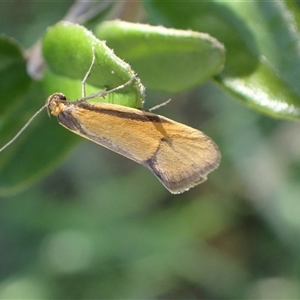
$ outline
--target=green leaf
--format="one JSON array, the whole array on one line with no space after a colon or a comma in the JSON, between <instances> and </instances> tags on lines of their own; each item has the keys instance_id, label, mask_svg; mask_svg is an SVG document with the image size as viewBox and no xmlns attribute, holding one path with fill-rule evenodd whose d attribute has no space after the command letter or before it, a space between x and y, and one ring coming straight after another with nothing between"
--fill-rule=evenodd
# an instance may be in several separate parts
<instances>
[{"instance_id":1,"label":"green leaf","mask_svg":"<svg viewBox=\"0 0 300 300\"><path fill-rule=\"evenodd\" d=\"M58 92L62 92L67 95L69 99L74 100L80 98L82 94L82 80L74 79L67 77L59 75L50 71L51 70L46 70L43 80L43 84L45 92L49 95ZM92 102L98 102L115 103L115 99L114 94L109 95L104 98L96 98L92 99ZM93 85L86 84L86 90L87 96L94 93L99 92L99 87L91 86Z\"/></svg>"},{"instance_id":2,"label":"green leaf","mask_svg":"<svg viewBox=\"0 0 300 300\"><path fill-rule=\"evenodd\" d=\"M186 2L184 6L178 2L144 1L145 7L155 21L170 26L178 28L197 30L209 33L225 44L227 56L224 70L216 79L220 85L244 103L260 111L276 117L285 118L300 119L300 93L299 78L300 72L299 45L300 39L299 30L300 18L299 9L294 1L234 1Z\"/></svg>"},{"instance_id":3,"label":"green leaf","mask_svg":"<svg viewBox=\"0 0 300 300\"><path fill-rule=\"evenodd\" d=\"M89 31L81 26L66 22L61 22L49 28L44 37L43 42L43 53L46 61L51 71L61 76L82 80L90 67L92 60L92 47L95 49L96 60L91 73L87 82L102 89L106 88L109 90L124 84L130 80L135 73L129 65L115 55L112 50L107 47L104 42L100 41ZM131 85L114 93L109 95L106 102L110 102L132 107L140 108L144 100L144 88L139 79L137 77ZM60 92L65 93L62 85ZM81 94L76 97L81 97Z\"/></svg>"},{"instance_id":4,"label":"green leaf","mask_svg":"<svg viewBox=\"0 0 300 300\"><path fill-rule=\"evenodd\" d=\"M81 139L68 131L58 124L56 118L49 118L45 110L35 119L21 136L0 155L0 195L3 196L16 193L25 188L48 173L56 167L66 155ZM27 96L23 98L19 105L8 118L6 118L1 131L1 144L11 139L37 110L44 104L46 100L41 83L35 83Z\"/></svg>"},{"instance_id":5,"label":"green leaf","mask_svg":"<svg viewBox=\"0 0 300 300\"><path fill-rule=\"evenodd\" d=\"M26 62L21 50L18 44L12 39L2 35L0 35L0 76L1 80L0 89L0 100L1 106L0 113L1 119L5 114L9 113L10 109L18 104L18 99L26 93L30 85L31 80L26 71Z\"/></svg>"},{"instance_id":6,"label":"green leaf","mask_svg":"<svg viewBox=\"0 0 300 300\"><path fill-rule=\"evenodd\" d=\"M35 119L21 136L7 149L0 153L0 195L3 196L15 193L37 180L56 166L66 154L80 139L73 134L71 134L59 126L56 120L49 120L45 109L44 114ZM0 35L0 74L1 78L0 93L0 148L6 143L13 138L35 112L45 103L46 99L43 89L43 83L33 83L26 70L26 63L21 48L11 39Z\"/></svg>"},{"instance_id":7,"label":"green leaf","mask_svg":"<svg viewBox=\"0 0 300 300\"><path fill-rule=\"evenodd\" d=\"M141 24L137 24L120 21L109 21L101 23L95 30L95 33L98 38L105 40L110 47L121 57L128 61L138 73L141 79L147 88L171 92L179 92L198 85L212 76L218 74L223 67L225 56L224 46L214 38L208 34L191 31L171 29Z\"/></svg>"}]
</instances>

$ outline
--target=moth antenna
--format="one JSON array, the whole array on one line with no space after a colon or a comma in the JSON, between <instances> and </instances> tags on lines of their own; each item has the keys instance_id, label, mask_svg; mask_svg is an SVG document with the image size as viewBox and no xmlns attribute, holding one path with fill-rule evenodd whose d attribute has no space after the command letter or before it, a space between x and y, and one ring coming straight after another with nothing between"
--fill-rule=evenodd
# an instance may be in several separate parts
<instances>
[{"instance_id":1,"label":"moth antenna","mask_svg":"<svg viewBox=\"0 0 300 300\"><path fill-rule=\"evenodd\" d=\"M45 105L39 109L27 122L19 131L12 139L1 148L0 147L0 152L2 152L4 150L14 142L22 133L36 117L39 113L40 114L43 109L47 107L47 105Z\"/></svg>"}]
</instances>

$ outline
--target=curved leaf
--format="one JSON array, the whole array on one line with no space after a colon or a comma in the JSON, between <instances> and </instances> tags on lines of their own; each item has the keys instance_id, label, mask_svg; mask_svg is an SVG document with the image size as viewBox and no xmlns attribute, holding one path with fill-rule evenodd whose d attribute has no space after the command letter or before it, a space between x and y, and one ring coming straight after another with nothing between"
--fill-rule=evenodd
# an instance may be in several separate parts
<instances>
[{"instance_id":1,"label":"curved leaf","mask_svg":"<svg viewBox=\"0 0 300 300\"><path fill-rule=\"evenodd\" d=\"M177 92L185 90L198 85L212 76L218 74L224 65L225 53L223 45L210 35L193 31L170 29L162 27L130 23L122 21L109 21L101 23L96 29L95 33L98 38L105 40L110 47L115 50L118 55L128 61L138 73L144 84L150 89L161 90L171 92Z\"/></svg>"},{"instance_id":2,"label":"curved leaf","mask_svg":"<svg viewBox=\"0 0 300 300\"><path fill-rule=\"evenodd\" d=\"M65 76L70 78L82 80L90 67L92 60L92 47L95 49L96 60L91 73L88 79L89 83L102 89L106 88L109 90L118 86L122 85L130 80L134 76L134 72L129 65L115 55L112 50L107 47L104 42L100 41L89 31L82 26L73 24L68 22L61 22L49 28L44 37L43 42L43 53L47 63L51 71L59 75ZM137 77L131 85L114 93L107 96L108 100L111 97L115 98L109 102L111 102L132 107L141 108L144 98L144 88L139 79ZM65 93L62 88L61 92ZM81 94L76 97L79 98Z\"/></svg>"}]
</instances>

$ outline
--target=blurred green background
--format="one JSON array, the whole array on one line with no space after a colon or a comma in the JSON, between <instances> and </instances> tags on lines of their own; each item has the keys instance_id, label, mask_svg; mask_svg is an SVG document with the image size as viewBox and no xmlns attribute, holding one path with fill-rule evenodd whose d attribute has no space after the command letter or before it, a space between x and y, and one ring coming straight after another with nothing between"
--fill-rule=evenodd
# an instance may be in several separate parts
<instances>
[{"instance_id":1,"label":"blurred green background","mask_svg":"<svg viewBox=\"0 0 300 300\"><path fill-rule=\"evenodd\" d=\"M243 53L251 50L256 64L267 60L268 66L281 65L273 73L291 85L277 95L274 81L262 83L273 91L272 98L286 104L288 117L297 119L297 108L300 102L295 86L299 76L293 68L299 64L296 50L291 63L283 64L289 52L278 52L269 45L273 52L272 58L268 57L256 35L261 33L260 26L266 31L266 38L274 34L291 51L297 49L299 9L295 1L292 7L287 1L261 2L249 4L241 2L235 7L233 1L223 4L215 0L212 8L200 2L177 2L183 13L169 18L166 12L176 12L175 7L163 1L125 2L118 6L107 7L100 17L108 19L118 18L134 22L158 24L185 29L189 28L210 33L224 43L230 43L226 59L229 65L220 76L193 89L177 94L147 90L146 109L171 98L173 102L156 112L202 130L218 144L222 155L221 166L210 175L206 182L181 195L171 195L148 170L137 164L92 143L79 138L71 142L77 144L60 165L49 174L45 170L36 178L23 185L21 190L0 197L0 299L231 299L300 299L300 293L300 149L300 126L298 122L280 119L261 114L258 110L283 118L282 111L276 115L276 105L270 104L265 111L254 101L259 95L261 82L255 79L248 86L250 91L254 83L252 98L234 90L232 77L239 82L246 80L243 71L253 74L255 67ZM0 32L16 39L23 49L27 49L42 37L47 27L61 20L73 3L65 1L50 2L10 1L0 3ZM28 155L35 155L40 163L46 153L36 153L34 145L26 151L20 151L14 164L5 165L11 154L9 149L0 154L0 187L15 174L22 173L25 168L30 168L26 162ZM54 134L64 139L74 135L56 124L56 119L45 118L45 122L33 126L32 132L43 132L43 142L50 150ZM231 27L239 29L246 46L242 47L237 37L226 34L228 40L222 40L222 35L214 26L214 32L208 32L217 12L227 20ZM35 82L26 96L18 95L19 102L25 99L35 99L33 111L42 106L46 98ZM238 24L230 17L241 12L253 19L260 11L261 23L255 21L256 30L240 15ZM0 129L6 126L4 107L9 106L8 94L1 94ZM181 27L180 17L184 14L187 21L189 5L201 5L189 8L195 12L192 19L195 28L188 22ZM285 32L279 31L285 26L294 33L294 43L285 44ZM25 115L23 120L10 119L16 132L29 116ZM256 109L241 104L230 94L235 94L238 98ZM25 143L30 128L22 135L20 143ZM206 15L203 23L197 18L197 13ZM99 20L95 18L86 25L90 28ZM0 86L4 86L6 76L2 73ZM249 30L251 38L242 31L246 26ZM215 82L227 89L228 93L218 87ZM240 55L235 63L236 47ZM284 25L280 16L285 12ZM171 7L158 8L163 3ZM250 44L256 39L256 49ZM51 126L55 129L48 134Z\"/></svg>"}]
</instances>

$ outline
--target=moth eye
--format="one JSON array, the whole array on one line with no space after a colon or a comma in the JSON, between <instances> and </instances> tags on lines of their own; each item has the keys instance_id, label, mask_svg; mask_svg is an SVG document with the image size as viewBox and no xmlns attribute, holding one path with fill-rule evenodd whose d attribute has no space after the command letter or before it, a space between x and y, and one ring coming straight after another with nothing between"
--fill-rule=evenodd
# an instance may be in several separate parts
<instances>
[{"instance_id":1,"label":"moth eye","mask_svg":"<svg viewBox=\"0 0 300 300\"><path fill-rule=\"evenodd\" d=\"M67 100L65 95L61 94L58 95L58 100L65 100L63 101Z\"/></svg>"}]
</instances>

